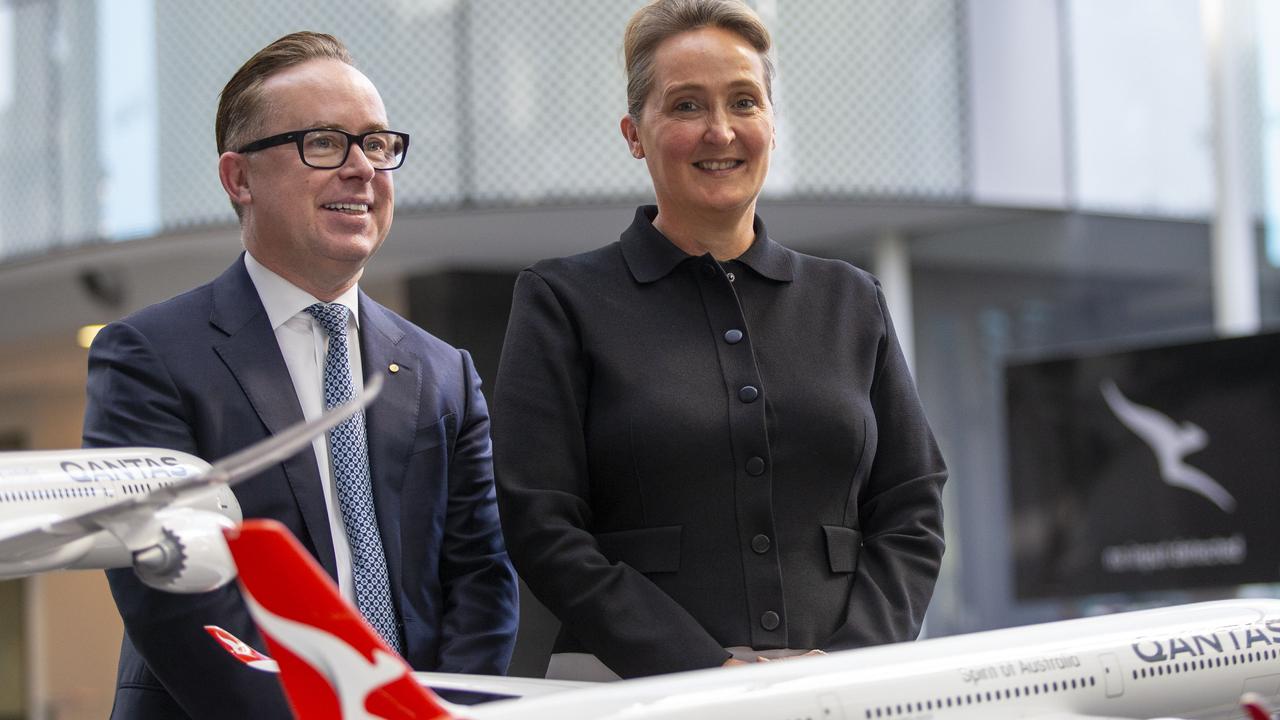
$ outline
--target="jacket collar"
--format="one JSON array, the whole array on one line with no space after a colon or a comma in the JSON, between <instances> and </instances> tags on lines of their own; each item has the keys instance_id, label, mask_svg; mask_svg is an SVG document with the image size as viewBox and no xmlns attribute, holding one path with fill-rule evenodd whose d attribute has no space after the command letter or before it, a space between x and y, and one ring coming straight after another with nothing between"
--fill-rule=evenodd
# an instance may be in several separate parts
<instances>
[{"instance_id":1,"label":"jacket collar","mask_svg":"<svg viewBox=\"0 0 1280 720\"><path fill-rule=\"evenodd\" d=\"M676 246L652 225L657 215L657 207L652 205L638 207L632 224L621 235L620 243L625 262L636 281L642 283L654 282L666 276L679 264L693 257ZM789 282L793 280L793 265L790 251L770 239L764 224L757 214L753 222L755 240L747 251L736 259L762 276L776 281Z\"/></svg>"}]
</instances>

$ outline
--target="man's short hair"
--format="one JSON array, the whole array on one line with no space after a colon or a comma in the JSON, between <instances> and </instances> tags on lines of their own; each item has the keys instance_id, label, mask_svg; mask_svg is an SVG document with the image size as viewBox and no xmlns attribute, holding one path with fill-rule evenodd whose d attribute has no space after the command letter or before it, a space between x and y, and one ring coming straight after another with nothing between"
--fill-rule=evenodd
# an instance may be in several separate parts
<instances>
[{"instance_id":1,"label":"man's short hair","mask_svg":"<svg viewBox=\"0 0 1280 720\"><path fill-rule=\"evenodd\" d=\"M285 69L316 59L334 59L354 66L353 61L345 45L335 37L322 33L304 31L288 34L274 41L256 53L238 69L224 87L220 95L215 124L217 148L219 155L229 150L234 150L252 141L262 131L269 109L261 96L261 88L267 79ZM238 216L242 216L242 208L232 200Z\"/></svg>"}]
</instances>

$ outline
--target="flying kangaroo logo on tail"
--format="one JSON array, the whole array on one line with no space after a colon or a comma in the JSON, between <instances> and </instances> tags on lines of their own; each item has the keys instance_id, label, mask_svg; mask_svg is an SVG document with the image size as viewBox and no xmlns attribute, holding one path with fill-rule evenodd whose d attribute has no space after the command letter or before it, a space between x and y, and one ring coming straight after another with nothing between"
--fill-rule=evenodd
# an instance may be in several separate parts
<instances>
[{"instance_id":1,"label":"flying kangaroo logo on tail","mask_svg":"<svg viewBox=\"0 0 1280 720\"><path fill-rule=\"evenodd\" d=\"M278 664L281 682L296 717L300 720L443 720L453 717L447 706L415 681L409 667L341 596L326 573L298 542L278 521L247 520L237 529L226 531L227 543L238 568L244 599ZM229 640L214 633L229 651L244 650L233 636ZM261 663L254 667L269 669Z\"/></svg>"},{"instance_id":2,"label":"flying kangaroo logo on tail","mask_svg":"<svg viewBox=\"0 0 1280 720\"><path fill-rule=\"evenodd\" d=\"M406 675L408 671L401 659L379 649L374 649L372 662L346 642L323 630L276 615L255 601L251 594L245 593L244 598L255 620L265 632L309 664L327 679L337 694L341 708L341 717L345 720L381 720L381 716L370 714L366 707L367 698L374 692Z\"/></svg>"},{"instance_id":3,"label":"flying kangaroo logo on tail","mask_svg":"<svg viewBox=\"0 0 1280 720\"><path fill-rule=\"evenodd\" d=\"M1187 420L1179 424L1166 415L1154 409L1134 403L1125 396L1110 378L1100 384L1101 393L1117 419L1147 444L1155 455L1162 479L1166 484L1199 494L1215 504L1226 513L1234 512L1236 501L1230 493L1202 470L1187 464L1185 457L1206 447L1210 440L1204 429Z\"/></svg>"}]
</instances>

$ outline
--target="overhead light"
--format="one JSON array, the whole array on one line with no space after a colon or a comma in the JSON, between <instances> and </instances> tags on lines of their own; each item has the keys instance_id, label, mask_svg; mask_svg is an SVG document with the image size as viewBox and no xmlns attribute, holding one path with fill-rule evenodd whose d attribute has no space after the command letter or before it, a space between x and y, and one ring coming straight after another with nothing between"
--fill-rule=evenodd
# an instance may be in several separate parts
<instances>
[{"instance_id":1,"label":"overhead light","mask_svg":"<svg viewBox=\"0 0 1280 720\"><path fill-rule=\"evenodd\" d=\"M101 324L92 324L81 327L77 332L77 344L81 347L87 349L90 347L94 339L98 333L105 325Z\"/></svg>"}]
</instances>

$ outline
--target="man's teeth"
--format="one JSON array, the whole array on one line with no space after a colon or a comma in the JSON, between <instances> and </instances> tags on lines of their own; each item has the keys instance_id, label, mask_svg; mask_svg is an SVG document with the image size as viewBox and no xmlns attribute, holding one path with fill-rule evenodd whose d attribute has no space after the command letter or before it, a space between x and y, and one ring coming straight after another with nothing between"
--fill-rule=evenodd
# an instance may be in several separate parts
<instances>
[{"instance_id":1,"label":"man's teeth","mask_svg":"<svg viewBox=\"0 0 1280 720\"><path fill-rule=\"evenodd\" d=\"M712 171L725 170L730 169L740 164L738 160L727 160L725 161L702 161L694 164L699 168Z\"/></svg>"},{"instance_id":2,"label":"man's teeth","mask_svg":"<svg viewBox=\"0 0 1280 720\"><path fill-rule=\"evenodd\" d=\"M342 212L363 213L368 212L369 205L361 203L331 203L323 206L324 208Z\"/></svg>"}]
</instances>

